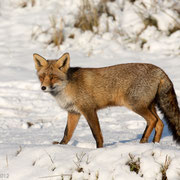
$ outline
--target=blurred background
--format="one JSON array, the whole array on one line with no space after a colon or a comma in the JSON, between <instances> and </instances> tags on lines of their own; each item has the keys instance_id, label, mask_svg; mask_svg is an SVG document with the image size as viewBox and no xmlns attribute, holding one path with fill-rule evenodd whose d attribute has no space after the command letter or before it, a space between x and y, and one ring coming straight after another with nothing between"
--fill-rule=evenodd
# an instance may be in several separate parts
<instances>
[{"instance_id":1,"label":"blurred background","mask_svg":"<svg viewBox=\"0 0 180 180\"><path fill-rule=\"evenodd\" d=\"M34 79L33 75L34 65L32 59L32 53L39 53L48 58L57 58L65 52L69 52L74 60L71 65L80 66L103 66L120 63L133 62L147 62L156 64L163 67L164 62L169 62L177 64L177 58L180 54L180 0L75 0L0 0L0 69L2 76L7 77L0 79L3 81L29 78ZM97 59L92 64L88 63L91 60ZM173 65L168 65L170 69Z\"/></svg>"}]
</instances>

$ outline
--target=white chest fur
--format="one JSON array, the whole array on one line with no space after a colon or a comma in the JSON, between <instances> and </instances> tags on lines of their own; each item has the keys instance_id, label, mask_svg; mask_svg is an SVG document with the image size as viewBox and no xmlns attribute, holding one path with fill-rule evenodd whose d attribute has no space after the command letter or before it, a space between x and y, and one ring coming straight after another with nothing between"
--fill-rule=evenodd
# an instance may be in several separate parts
<instances>
[{"instance_id":1,"label":"white chest fur","mask_svg":"<svg viewBox=\"0 0 180 180\"><path fill-rule=\"evenodd\" d=\"M63 90L55 96L55 98L59 106L63 109L67 111L72 112L79 113L79 112L75 105L74 104L74 103L71 97L67 96L67 95Z\"/></svg>"}]
</instances>

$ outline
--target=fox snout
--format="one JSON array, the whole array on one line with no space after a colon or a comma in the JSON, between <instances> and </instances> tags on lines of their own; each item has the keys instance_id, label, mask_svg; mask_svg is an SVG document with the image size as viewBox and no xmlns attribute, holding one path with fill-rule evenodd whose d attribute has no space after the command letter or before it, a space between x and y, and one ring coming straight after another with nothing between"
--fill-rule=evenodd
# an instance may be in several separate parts
<instances>
[{"instance_id":1,"label":"fox snout","mask_svg":"<svg viewBox=\"0 0 180 180\"><path fill-rule=\"evenodd\" d=\"M52 88L48 86L42 85L41 88L42 91L46 92L50 92Z\"/></svg>"},{"instance_id":2,"label":"fox snout","mask_svg":"<svg viewBox=\"0 0 180 180\"><path fill-rule=\"evenodd\" d=\"M41 90L45 91L46 90L46 86L43 86L42 85Z\"/></svg>"},{"instance_id":3,"label":"fox snout","mask_svg":"<svg viewBox=\"0 0 180 180\"><path fill-rule=\"evenodd\" d=\"M41 88L42 91L47 92L55 91L56 87L57 86L50 85L52 86L48 86L42 85Z\"/></svg>"},{"instance_id":4,"label":"fox snout","mask_svg":"<svg viewBox=\"0 0 180 180\"><path fill-rule=\"evenodd\" d=\"M44 85L41 86L41 90L46 93L50 93L51 95L56 96L58 94L59 90L59 86L55 84L55 85L46 86Z\"/></svg>"}]
</instances>

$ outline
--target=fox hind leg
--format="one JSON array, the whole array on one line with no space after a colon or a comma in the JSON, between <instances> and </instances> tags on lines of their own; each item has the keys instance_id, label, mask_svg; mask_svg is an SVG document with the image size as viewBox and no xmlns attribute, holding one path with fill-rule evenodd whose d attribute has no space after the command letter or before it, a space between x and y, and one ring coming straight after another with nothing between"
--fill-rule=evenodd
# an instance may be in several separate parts
<instances>
[{"instance_id":1,"label":"fox hind leg","mask_svg":"<svg viewBox=\"0 0 180 180\"><path fill-rule=\"evenodd\" d=\"M148 142L149 137L152 131L155 127L157 122L157 117L151 112L149 108L147 108L143 107L145 108L140 108L135 110L135 112L141 116L147 121L147 125L145 129L142 137L140 141L140 143L144 143Z\"/></svg>"},{"instance_id":2,"label":"fox hind leg","mask_svg":"<svg viewBox=\"0 0 180 180\"><path fill-rule=\"evenodd\" d=\"M151 112L156 116L157 120L157 122L155 128L155 134L153 140L154 144L156 142L160 142L161 137L163 130L164 125L162 121L159 117L156 111L156 110L154 103L151 107Z\"/></svg>"}]
</instances>

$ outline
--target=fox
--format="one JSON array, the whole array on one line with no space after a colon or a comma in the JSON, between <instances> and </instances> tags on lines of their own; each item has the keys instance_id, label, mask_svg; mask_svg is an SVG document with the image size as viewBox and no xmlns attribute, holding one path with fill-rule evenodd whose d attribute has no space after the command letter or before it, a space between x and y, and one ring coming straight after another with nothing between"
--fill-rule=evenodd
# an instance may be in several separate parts
<instances>
[{"instance_id":1,"label":"fox","mask_svg":"<svg viewBox=\"0 0 180 180\"><path fill-rule=\"evenodd\" d=\"M59 59L53 60L48 60L36 53L33 56L33 57L37 74L41 84L41 88L43 92L50 93L56 100L59 106L67 112L67 123L65 128L64 135L61 141L54 141L53 144L67 144L70 140L81 116L84 116L89 125L96 143L96 147L99 148L103 147L103 138L100 125L97 114L97 111L104 108L114 106L124 106L144 118L147 123L143 134L140 143L147 143L152 130L155 129L155 132L153 140L154 143L159 143L162 135L164 125L163 121L158 117L157 108L161 111L168 125L168 127L173 136L173 140L178 144L180 144L180 112L176 95L173 84L167 74L159 67L152 64L144 63L131 63L115 65L107 67L95 68L70 67L70 57L69 53L64 53Z\"/></svg>"}]
</instances>

